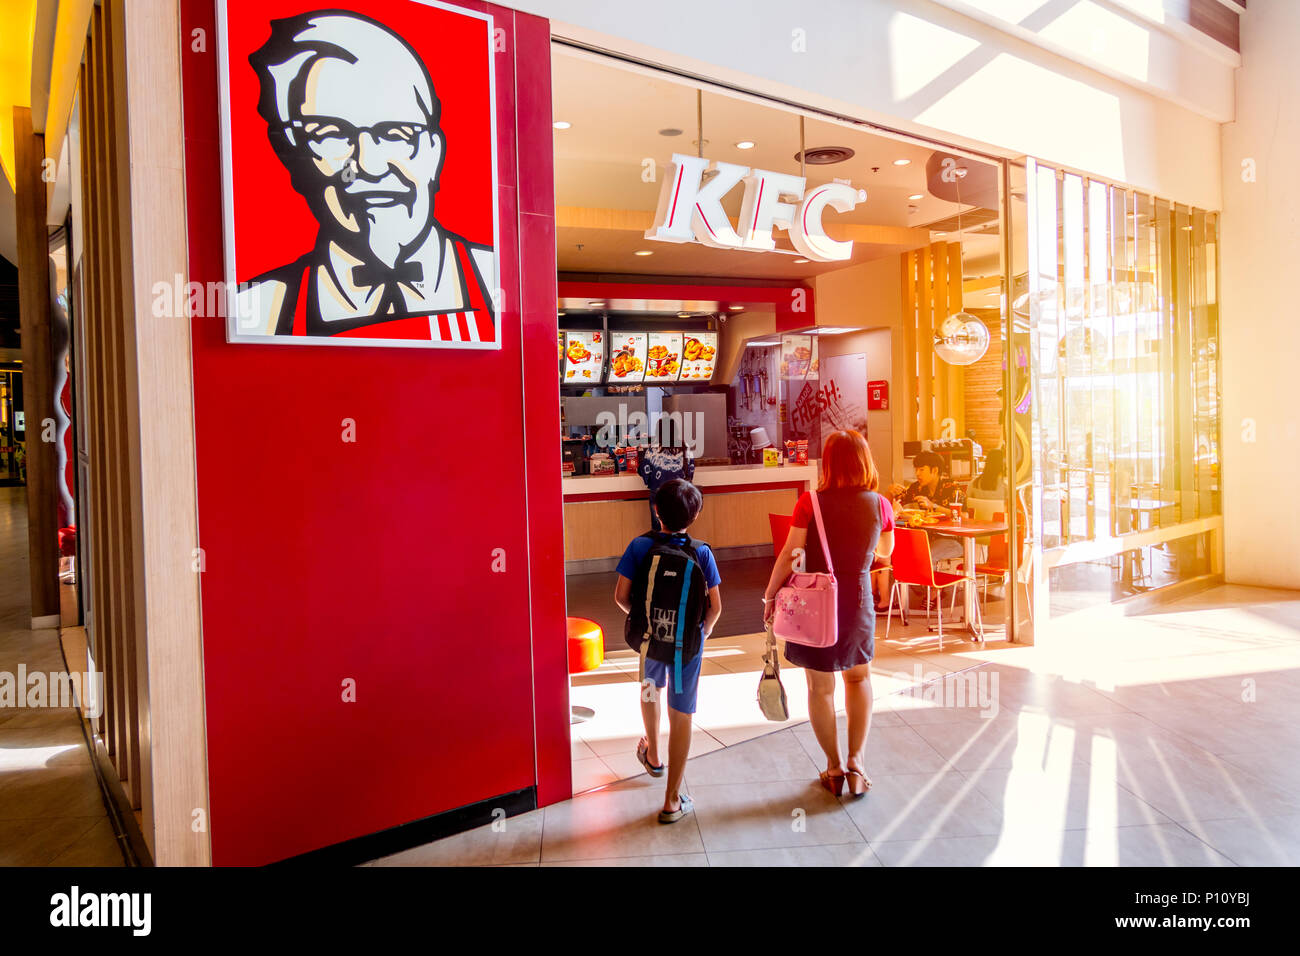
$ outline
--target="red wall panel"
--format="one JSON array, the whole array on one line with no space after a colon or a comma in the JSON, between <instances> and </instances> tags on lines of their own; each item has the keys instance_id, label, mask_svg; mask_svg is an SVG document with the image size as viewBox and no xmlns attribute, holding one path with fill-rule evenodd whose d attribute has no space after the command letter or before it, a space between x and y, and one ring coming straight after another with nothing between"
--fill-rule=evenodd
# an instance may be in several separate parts
<instances>
[{"instance_id":1,"label":"red wall panel","mask_svg":"<svg viewBox=\"0 0 1300 956\"><path fill-rule=\"evenodd\" d=\"M222 317L192 317L204 641L211 833L216 864L254 864L276 860L535 785L546 803L569 795L561 508L558 460L558 398L554 380L555 258L549 133L549 31L546 21L490 5L464 4L493 13L506 43L496 62L503 349L480 352L226 344ZM223 280L214 3L184 0L186 155L191 282ZM205 51L195 51L189 40L200 27L210 37ZM355 421L356 442L343 442L343 419ZM342 700L345 679L356 682L356 702ZM522 96L516 77L547 89ZM492 570L496 548L505 549L505 571ZM517 155L546 156L518 167ZM516 104L540 115L519 117ZM520 194L535 207L519 210Z\"/></svg>"}]
</instances>

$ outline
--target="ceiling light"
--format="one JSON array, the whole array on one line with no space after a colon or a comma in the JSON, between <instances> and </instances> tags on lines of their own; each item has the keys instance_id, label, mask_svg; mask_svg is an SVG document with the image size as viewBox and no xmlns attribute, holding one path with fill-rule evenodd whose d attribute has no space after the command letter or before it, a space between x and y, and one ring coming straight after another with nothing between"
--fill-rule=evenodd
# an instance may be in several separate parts
<instances>
[{"instance_id":1,"label":"ceiling light","mask_svg":"<svg viewBox=\"0 0 1300 956\"><path fill-rule=\"evenodd\" d=\"M755 347L769 347L776 346L781 343L777 340L755 340L746 343L746 348Z\"/></svg>"},{"instance_id":2,"label":"ceiling light","mask_svg":"<svg viewBox=\"0 0 1300 956\"><path fill-rule=\"evenodd\" d=\"M904 166L909 165L911 161L908 159L898 159L893 161L893 165L898 166Z\"/></svg>"},{"instance_id":3,"label":"ceiling light","mask_svg":"<svg viewBox=\"0 0 1300 956\"><path fill-rule=\"evenodd\" d=\"M602 300L592 300L588 302L588 307L597 309L604 308L606 303Z\"/></svg>"},{"instance_id":4,"label":"ceiling light","mask_svg":"<svg viewBox=\"0 0 1300 956\"><path fill-rule=\"evenodd\" d=\"M924 195L920 193L908 195L908 199L912 201L917 201L923 199Z\"/></svg>"},{"instance_id":5,"label":"ceiling light","mask_svg":"<svg viewBox=\"0 0 1300 956\"><path fill-rule=\"evenodd\" d=\"M638 256L648 256L653 254L653 250L637 250L634 254Z\"/></svg>"},{"instance_id":6,"label":"ceiling light","mask_svg":"<svg viewBox=\"0 0 1300 956\"><path fill-rule=\"evenodd\" d=\"M797 264L803 264L808 263L811 261L806 258L798 258L793 261Z\"/></svg>"},{"instance_id":7,"label":"ceiling light","mask_svg":"<svg viewBox=\"0 0 1300 956\"><path fill-rule=\"evenodd\" d=\"M794 154L794 159L812 165L827 165L840 163L852 158L855 154L854 150L848 147L838 146L809 148L799 153Z\"/></svg>"},{"instance_id":8,"label":"ceiling light","mask_svg":"<svg viewBox=\"0 0 1300 956\"><path fill-rule=\"evenodd\" d=\"M572 124L566 121L556 121L553 123L553 127L558 130L563 130L571 128Z\"/></svg>"},{"instance_id":9,"label":"ceiling light","mask_svg":"<svg viewBox=\"0 0 1300 956\"><path fill-rule=\"evenodd\" d=\"M691 313L687 312L679 312L677 315L678 318L691 318Z\"/></svg>"},{"instance_id":10,"label":"ceiling light","mask_svg":"<svg viewBox=\"0 0 1300 956\"><path fill-rule=\"evenodd\" d=\"M734 304L727 307L732 311L739 311L744 309L744 305L738 305Z\"/></svg>"},{"instance_id":11,"label":"ceiling light","mask_svg":"<svg viewBox=\"0 0 1300 956\"><path fill-rule=\"evenodd\" d=\"M945 232L937 232L933 234L937 237L944 237L948 234Z\"/></svg>"},{"instance_id":12,"label":"ceiling light","mask_svg":"<svg viewBox=\"0 0 1300 956\"><path fill-rule=\"evenodd\" d=\"M753 148L756 144L752 141L740 141L735 144L736 148L743 150L747 150Z\"/></svg>"}]
</instances>

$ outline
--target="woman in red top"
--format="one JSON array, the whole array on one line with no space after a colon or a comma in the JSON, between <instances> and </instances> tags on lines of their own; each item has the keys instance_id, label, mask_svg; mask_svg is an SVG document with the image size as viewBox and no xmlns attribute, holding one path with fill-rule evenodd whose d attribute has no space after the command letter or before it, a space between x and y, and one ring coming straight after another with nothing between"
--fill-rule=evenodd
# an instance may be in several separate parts
<instances>
[{"instance_id":1,"label":"woman in red top","mask_svg":"<svg viewBox=\"0 0 1300 956\"><path fill-rule=\"evenodd\" d=\"M838 639L836 644L822 648L786 643L785 655L791 664L805 668L808 682L810 723L827 759L827 770L821 774L821 784L837 796L847 782L850 793L861 796L871 787L862 761L873 707L869 665L874 655L875 610L869 571L876 556L886 559L892 554L894 521L891 503L877 492L879 476L865 438L856 431L838 431L827 438L821 462L822 476L817 495L837 582ZM804 549L807 573L828 570L813 515L811 495L805 493L797 502L789 535L774 566L765 595L765 621L771 621L775 613L775 596L791 574L795 549ZM834 700L836 671L843 674L848 722L847 760L840 758Z\"/></svg>"}]
</instances>

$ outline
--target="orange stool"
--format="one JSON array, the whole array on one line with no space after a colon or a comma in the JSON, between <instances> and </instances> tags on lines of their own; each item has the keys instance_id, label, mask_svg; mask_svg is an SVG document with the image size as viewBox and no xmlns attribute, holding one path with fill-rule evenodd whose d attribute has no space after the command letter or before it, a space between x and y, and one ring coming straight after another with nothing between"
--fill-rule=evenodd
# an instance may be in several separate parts
<instances>
[{"instance_id":1,"label":"orange stool","mask_svg":"<svg viewBox=\"0 0 1300 956\"><path fill-rule=\"evenodd\" d=\"M588 619L567 616L568 668L570 674L582 673L599 667L603 662L603 632L599 625Z\"/></svg>"},{"instance_id":2,"label":"orange stool","mask_svg":"<svg viewBox=\"0 0 1300 956\"><path fill-rule=\"evenodd\" d=\"M567 617L568 670L571 675L597 669L603 662L603 632L599 625L588 619L576 617ZM571 710L571 722L577 722L594 717L595 711L589 707L573 706Z\"/></svg>"}]
</instances>

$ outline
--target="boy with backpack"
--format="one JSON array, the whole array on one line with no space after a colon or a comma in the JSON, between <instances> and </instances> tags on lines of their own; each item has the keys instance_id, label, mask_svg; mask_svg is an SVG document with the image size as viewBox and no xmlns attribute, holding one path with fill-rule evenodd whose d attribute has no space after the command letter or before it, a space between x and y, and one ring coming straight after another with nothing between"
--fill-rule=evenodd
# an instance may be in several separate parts
<instances>
[{"instance_id":1,"label":"boy with backpack","mask_svg":"<svg viewBox=\"0 0 1300 956\"><path fill-rule=\"evenodd\" d=\"M702 494L693 484L681 478L664 483L653 495L653 507L665 530L648 532L632 540L618 564L615 603L628 615L625 634L628 645L640 652L641 708L647 735L638 743L636 756L654 778L663 776L666 770L659 758L660 688L669 688L669 741L665 800L659 823L675 823L693 810L691 798L679 792L689 751L704 644L721 614L720 577L710 546L694 540L686 533L702 509Z\"/></svg>"}]
</instances>

